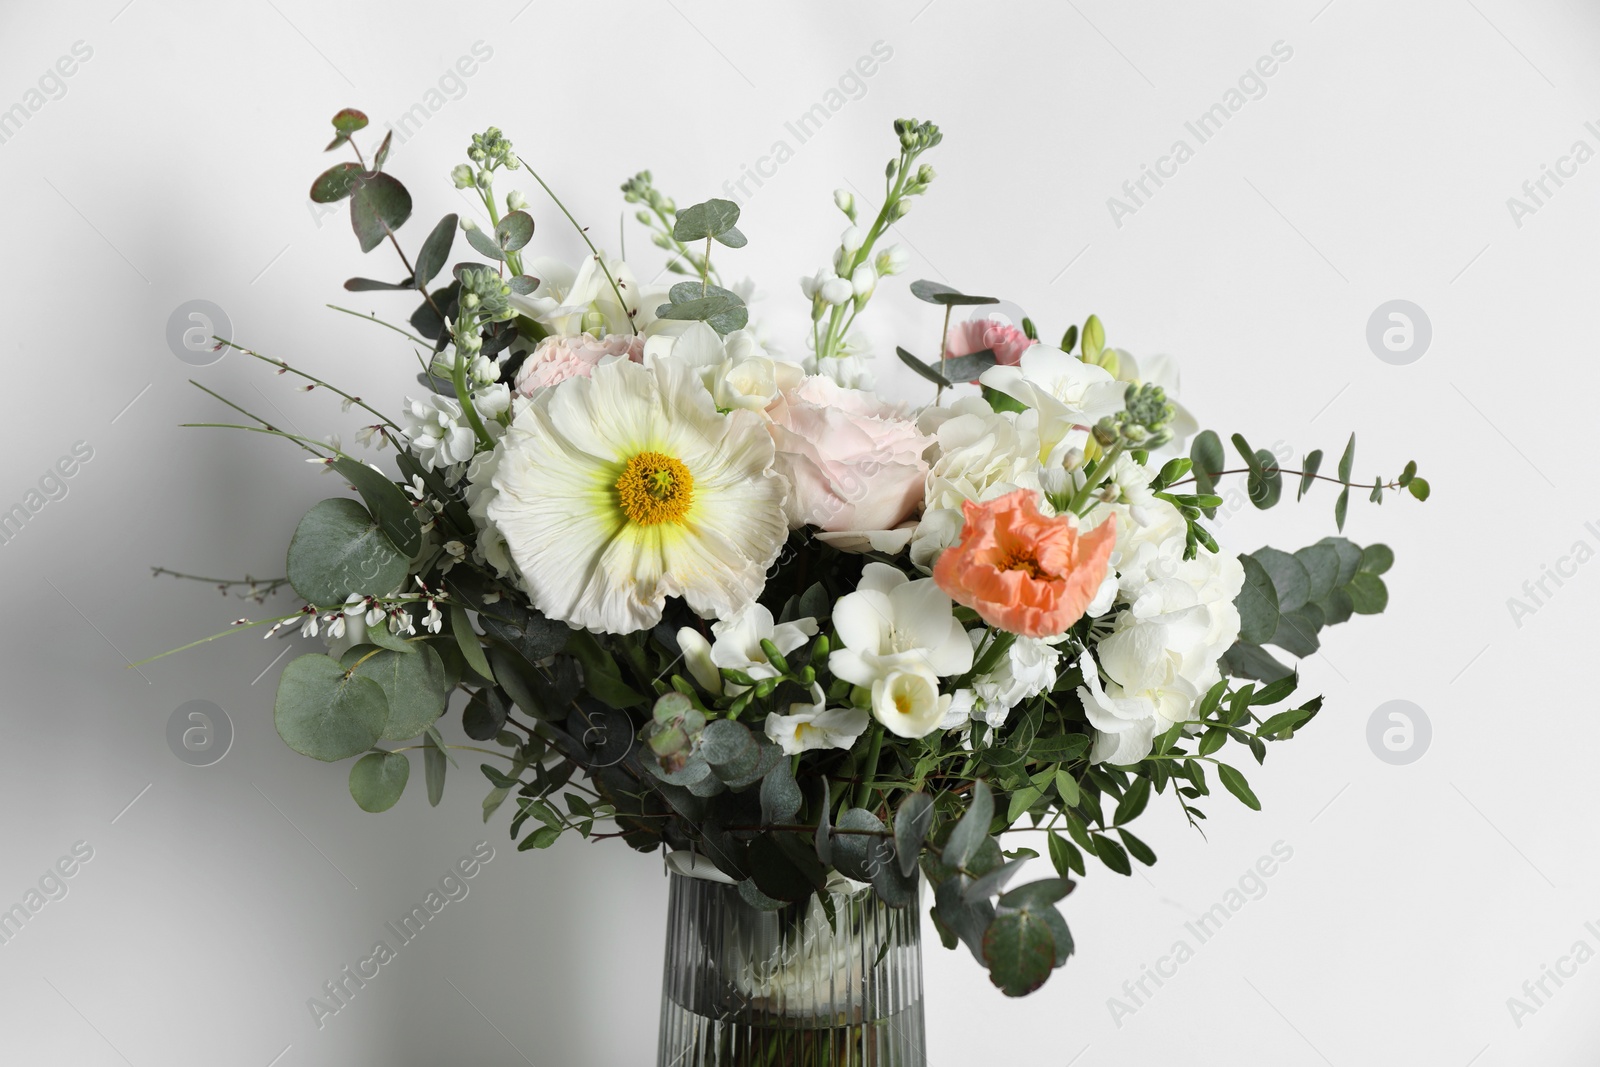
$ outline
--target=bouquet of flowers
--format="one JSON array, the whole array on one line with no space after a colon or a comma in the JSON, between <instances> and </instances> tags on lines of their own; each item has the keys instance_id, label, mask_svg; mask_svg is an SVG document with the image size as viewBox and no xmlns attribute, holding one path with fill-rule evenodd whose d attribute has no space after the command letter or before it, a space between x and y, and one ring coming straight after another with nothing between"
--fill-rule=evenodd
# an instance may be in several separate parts
<instances>
[{"instance_id":1,"label":"bouquet of flowers","mask_svg":"<svg viewBox=\"0 0 1600 1067\"><path fill-rule=\"evenodd\" d=\"M1252 809L1259 803L1238 764L1305 728L1321 704L1296 695L1297 674L1266 646L1303 658L1317 648L1321 629L1385 608L1391 551L1333 536L1297 551L1223 552L1206 527L1236 477L1257 509L1331 481L1340 531L1351 493L1429 495L1415 469L1353 485L1354 437L1329 476L1314 451L1293 471L1232 433L1239 462L1177 402L1172 366L1112 348L1094 315L1047 345L1033 322L971 316L996 300L920 280L909 291L927 305L931 359L895 350L928 384L920 405L877 395L854 321L909 260L886 236L936 178L922 157L942 139L933 123L899 120L879 208L869 217L852 193L833 194L847 225L829 264L800 282L812 326L789 357L752 327L748 286L723 282L745 240L736 204L719 198L681 208L642 171L621 188L678 282L657 290L646 273L596 247L576 266L531 255L536 224L523 194L498 187L526 166L496 128L474 137L453 183L481 198L486 224L447 214L408 255L398 233L413 209L404 185L385 170L387 138L368 163L354 140L366 117L344 110L330 148L357 151L314 181L314 201L345 200L363 253L390 244L405 272L396 282L351 278L349 291L393 291L421 301L404 328L421 363L416 394L394 419L304 370L242 347L237 350L373 416L359 440L378 451L366 459L256 419L235 426L288 439L351 486L307 511L287 548L287 576L246 590L259 600L288 586L303 607L236 626L327 641L286 664L275 696L276 729L295 752L349 766L350 794L368 812L394 806L419 760L434 805L461 751L487 754L485 820L507 803L518 849L545 849L565 834L680 854L679 868L721 881L750 909L832 924L839 886L906 909L931 885L933 923L948 947L965 944L1008 996L1036 990L1075 947L1058 904L1092 862L1122 875L1157 858L1130 827L1155 794L1170 792L1194 826L1217 785ZM479 745L450 744L438 725L459 689L460 728ZM1044 852L1056 876L1011 886L1020 865ZM1002 848L1012 831L1033 831L1038 848ZM451 262L462 237L473 259Z\"/></svg>"}]
</instances>

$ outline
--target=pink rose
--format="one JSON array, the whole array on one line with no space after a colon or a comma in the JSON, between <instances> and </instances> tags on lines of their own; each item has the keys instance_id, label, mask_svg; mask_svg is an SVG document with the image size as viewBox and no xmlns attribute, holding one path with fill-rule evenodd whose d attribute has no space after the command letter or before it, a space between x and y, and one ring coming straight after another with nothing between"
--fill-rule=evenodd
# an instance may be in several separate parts
<instances>
[{"instance_id":1,"label":"pink rose","mask_svg":"<svg viewBox=\"0 0 1600 1067\"><path fill-rule=\"evenodd\" d=\"M624 357L634 362L642 362L644 338L638 335L630 336L611 334L598 339L587 333L572 336L551 336L540 341L518 370L515 379L515 392L530 398L537 391L574 377L590 378L595 367L611 358Z\"/></svg>"},{"instance_id":2,"label":"pink rose","mask_svg":"<svg viewBox=\"0 0 1600 1067\"><path fill-rule=\"evenodd\" d=\"M1015 366L1019 364L1022 355L1028 348L1037 343L1017 328L994 319L980 318L955 324L951 327L946 346L946 358L953 359L987 349L994 351L998 365Z\"/></svg>"},{"instance_id":3,"label":"pink rose","mask_svg":"<svg viewBox=\"0 0 1600 1067\"><path fill-rule=\"evenodd\" d=\"M923 435L899 410L866 392L843 388L826 376L812 376L780 396L768 410L771 431L777 449L776 466L792 485L786 508L791 527L810 525L830 532L890 530L912 516L923 502L927 466L922 454L934 439Z\"/></svg>"}]
</instances>

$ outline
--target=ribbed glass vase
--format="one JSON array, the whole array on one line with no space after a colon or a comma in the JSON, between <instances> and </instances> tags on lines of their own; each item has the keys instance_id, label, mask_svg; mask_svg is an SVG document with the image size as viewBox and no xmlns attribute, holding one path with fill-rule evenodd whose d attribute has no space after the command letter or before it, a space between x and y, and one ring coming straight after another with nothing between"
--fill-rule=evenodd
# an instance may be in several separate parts
<instances>
[{"instance_id":1,"label":"ribbed glass vase","mask_svg":"<svg viewBox=\"0 0 1600 1067\"><path fill-rule=\"evenodd\" d=\"M773 912L754 909L721 877L681 873L691 865L674 862L672 869L657 1067L926 1067L919 907L890 908L870 889L843 883L830 896L836 921L831 922L819 899Z\"/></svg>"}]
</instances>

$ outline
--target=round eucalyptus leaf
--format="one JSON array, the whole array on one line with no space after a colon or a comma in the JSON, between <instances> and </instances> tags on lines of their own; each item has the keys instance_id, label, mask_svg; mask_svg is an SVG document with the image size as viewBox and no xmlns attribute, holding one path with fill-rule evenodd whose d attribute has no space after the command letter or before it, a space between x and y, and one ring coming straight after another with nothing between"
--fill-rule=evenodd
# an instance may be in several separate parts
<instances>
[{"instance_id":1,"label":"round eucalyptus leaf","mask_svg":"<svg viewBox=\"0 0 1600 1067\"><path fill-rule=\"evenodd\" d=\"M984 961L989 965L991 981L1009 997L1026 996L1046 981L1055 965L1057 950L1050 925L1043 919L1030 911L1015 911L997 914L983 935L982 946Z\"/></svg>"},{"instance_id":2,"label":"round eucalyptus leaf","mask_svg":"<svg viewBox=\"0 0 1600 1067\"><path fill-rule=\"evenodd\" d=\"M301 520L290 543L287 558L287 575L294 590L309 603L322 607L342 606L349 594L383 596L400 587L408 572L408 558L398 550L360 503L346 498L331 498L314 505Z\"/></svg>"},{"instance_id":3,"label":"round eucalyptus leaf","mask_svg":"<svg viewBox=\"0 0 1600 1067\"><path fill-rule=\"evenodd\" d=\"M350 770L349 789L352 797L363 810L376 813L388 810L400 799L409 778L410 768L409 760L404 754L393 752L372 752L357 760Z\"/></svg>"},{"instance_id":4,"label":"round eucalyptus leaf","mask_svg":"<svg viewBox=\"0 0 1600 1067\"><path fill-rule=\"evenodd\" d=\"M291 661L281 674L274 707L275 727L287 745L300 753L329 763L345 759L369 749L381 737L390 712L382 687L369 678L356 675L346 676L344 667L326 655L308 654Z\"/></svg>"},{"instance_id":5,"label":"round eucalyptus leaf","mask_svg":"<svg viewBox=\"0 0 1600 1067\"><path fill-rule=\"evenodd\" d=\"M1268 572L1253 556L1239 556L1246 578L1235 601L1241 620L1239 640L1243 642L1257 644L1269 641L1277 630L1280 614L1276 589Z\"/></svg>"},{"instance_id":6,"label":"round eucalyptus leaf","mask_svg":"<svg viewBox=\"0 0 1600 1067\"><path fill-rule=\"evenodd\" d=\"M500 248L506 252L514 252L527 245L534 232L534 220L527 212L518 210L510 213L503 218L495 229L495 238Z\"/></svg>"},{"instance_id":7,"label":"round eucalyptus leaf","mask_svg":"<svg viewBox=\"0 0 1600 1067\"><path fill-rule=\"evenodd\" d=\"M418 736L444 713L449 693L445 667L437 652L426 642L415 642L410 652L378 651L355 668L355 676L372 679L383 690L389 709L388 719L382 735L384 740L404 740Z\"/></svg>"},{"instance_id":8,"label":"round eucalyptus leaf","mask_svg":"<svg viewBox=\"0 0 1600 1067\"><path fill-rule=\"evenodd\" d=\"M310 190L310 200L319 203L332 203L343 199L351 194L353 180L363 171L359 164L347 162L336 165L323 172L314 182Z\"/></svg>"},{"instance_id":9,"label":"round eucalyptus leaf","mask_svg":"<svg viewBox=\"0 0 1600 1067\"><path fill-rule=\"evenodd\" d=\"M352 195L351 223L363 252L369 252L406 221L412 212L412 200L404 185L389 174L374 171L362 173L356 178Z\"/></svg>"}]
</instances>

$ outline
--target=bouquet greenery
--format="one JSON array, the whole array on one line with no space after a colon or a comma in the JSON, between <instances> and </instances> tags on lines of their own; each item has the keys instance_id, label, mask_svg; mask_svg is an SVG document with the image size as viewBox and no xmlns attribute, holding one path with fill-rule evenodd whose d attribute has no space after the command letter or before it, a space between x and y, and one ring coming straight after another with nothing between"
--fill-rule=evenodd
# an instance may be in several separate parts
<instances>
[{"instance_id":1,"label":"bouquet greenery","mask_svg":"<svg viewBox=\"0 0 1600 1067\"><path fill-rule=\"evenodd\" d=\"M396 282L351 278L349 291L391 291L420 300L402 333L418 352L420 393L395 420L304 370L242 347L238 350L372 415L361 443L394 450L392 471L254 417L232 426L288 439L354 490L311 507L288 544L286 577L246 588L258 601L288 585L304 607L236 626L327 641L284 667L274 703L277 731L295 752L349 766L350 794L368 812L394 806L420 757L429 801L437 805L457 752L487 755L485 820L507 803L518 849L544 849L566 834L690 852L717 868L752 908L775 910L817 898L839 876L870 886L891 907L913 906L927 878L935 927L949 948L963 942L1007 995L1029 994L1074 952L1059 904L1091 862L1122 875L1157 858L1130 827L1156 794L1170 793L1195 827L1215 783L1252 809L1259 803L1238 764L1305 728L1321 703L1296 696L1297 675L1265 646L1302 658L1317 649L1322 628L1384 609L1390 550L1333 536L1297 551L1223 552L1204 524L1224 502L1220 481L1239 476L1257 509L1332 481L1340 531L1351 492L1429 494L1412 463L1397 478L1353 485L1353 436L1330 477L1313 451L1295 472L1233 433L1240 464L1178 404L1171 365L1110 347L1094 315L1049 346L1032 323L982 316L994 300L923 280L911 284L940 340L932 360L895 350L927 383L932 402L910 407L878 396L854 321L908 257L884 239L936 178L921 157L942 140L933 123L900 120L878 211L868 219L850 192L833 194L848 224L829 264L801 282L813 325L792 359L751 327L747 286L723 283L725 264L746 244L736 204L718 198L680 209L643 171L621 187L678 282L660 290L599 249L551 192L592 253L576 266L531 256L535 222L521 193L496 186L525 165L496 128L476 136L452 180L481 199L486 224L447 214L408 255L398 233L413 211L406 187L386 170L387 137L368 162L354 142L367 118L350 109L335 116L332 145L356 152L314 180L314 201L345 201L363 253L390 244L405 272ZM1033 831L1056 876L1010 885L1035 848L1002 849L1003 833ZM458 691L462 730L480 745L449 744L437 726ZM451 263L460 235L476 258Z\"/></svg>"}]
</instances>

